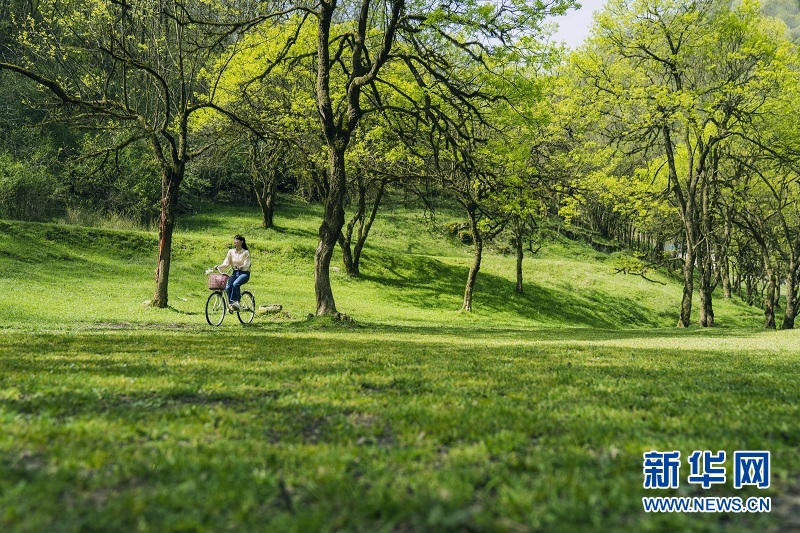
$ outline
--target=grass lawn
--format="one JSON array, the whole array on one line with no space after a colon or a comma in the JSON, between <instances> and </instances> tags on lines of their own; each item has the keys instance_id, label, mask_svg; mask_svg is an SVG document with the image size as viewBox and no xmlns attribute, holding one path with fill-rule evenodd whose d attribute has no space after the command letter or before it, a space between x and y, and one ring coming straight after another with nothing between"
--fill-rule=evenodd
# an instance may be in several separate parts
<instances>
[{"instance_id":1,"label":"grass lawn","mask_svg":"<svg viewBox=\"0 0 800 533\"><path fill-rule=\"evenodd\" d=\"M434 232L412 230L415 214L399 212L383 217L366 252L361 280L333 276L338 307L355 318L355 325L305 317L314 307L311 266L316 212L304 206L287 206L279 231L259 231L257 212L214 209L183 221L176 240L169 310L142 306L153 290L154 234L0 221L0 265L8 275L0 283L0 531L783 531L800 530L799 333L761 331L759 311L734 301L715 304L720 328L676 330L680 285L661 275L663 285L611 274L611 259L579 245L555 244L526 262L526 295L513 295L513 258L491 253L479 277L474 314L458 313L470 251ZM233 232L247 234L258 267L249 286L260 303L282 303L282 316L260 316L247 328L229 317L220 329L205 325L203 268L221 261ZM771 513L644 513L643 496L769 496ZM770 488L732 488L734 450L771 451ZM680 488L644 490L643 452L681 450ZM687 482L689 456L694 450L727 451L728 482L706 489Z\"/></svg>"}]
</instances>

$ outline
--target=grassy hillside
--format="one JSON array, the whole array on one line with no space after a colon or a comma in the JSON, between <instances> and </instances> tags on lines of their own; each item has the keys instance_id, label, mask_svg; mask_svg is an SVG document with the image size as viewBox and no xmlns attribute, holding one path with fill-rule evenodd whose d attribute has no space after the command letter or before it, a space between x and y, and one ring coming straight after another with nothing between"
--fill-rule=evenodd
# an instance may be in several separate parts
<instances>
[{"instance_id":1,"label":"grassy hillside","mask_svg":"<svg viewBox=\"0 0 800 533\"><path fill-rule=\"evenodd\" d=\"M259 304L280 303L286 312L284 319L300 320L315 309L313 286L313 257L320 214L307 206L287 205L278 212L278 230L260 230L257 210L215 208L180 220L175 241L171 274L169 311L150 309L142 304L152 296L157 235L150 233L0 221L0 260L6 273L0 286L0 323L24 327L108 323L166 323L205 326L201 313L207 293L203 269L222 261L234 233L247 235L255 267L249 287ZM682 288L676 280L655 275L657 283L614 273L612 258L585 245L567 242L553 243L525 261L525 295L514 294L514 261L512 256L487 253L478 279L473 314L459 313L472 250L427 225L417 213L398 211L384 214L375 225L362 260L362 279L352 280L341 271L333 274L333 286L338 308L361 323L433 327L555 327L634 328L672 327L676 321ZM717 322L723 326L759 326L759 310L734 302L716 301ZM337 270L342 262L337 254L333 263Z\"/></svg>"},{"instance_id":2,"label":"grassy hillside","mask_svg":"<svg viewBox=\"0 0 800 533\"><path fill-rule=\"evenodd\" d=\"M721 328L674 329L681 285L660 275L657 283L613 274L613 259L576 243L557 243L526 261L526 295L513 294L513 257L489 254L480 273L474 314L458 313L471 250L420 224L417 214L399 211L383 216L365 253L362 280L334 274L334 290L340 310L354 316L357 326L306 317L314 309L312 260L319 212L296 204L280 210L277 231L260 231L256 211L216 208L182 219L176 236L169 310L142 305L153 289L155 234L0 221L0 263L4 272L0 294L0 532L65 531L496 531L500 532L645 531L782 532L800 529L800 447L799 332L761 330L759 311L734 301L715 304ZM734 489L731 482L706 490L686 482L688 464L683 463L679 490L643 490L643 453L680 450L684 460L695 450L726 451L729 481L734 450L771 451L771 487ZM206 326L202 311L207 292L203 269L222 260L234 232L247 235L256 266L251 288L259 303L282 303L285 315L259 318L247 328L228 318L221 328ZM645 513L643 496L770 497L771 513Z\"/></svg>"}]
</instances>

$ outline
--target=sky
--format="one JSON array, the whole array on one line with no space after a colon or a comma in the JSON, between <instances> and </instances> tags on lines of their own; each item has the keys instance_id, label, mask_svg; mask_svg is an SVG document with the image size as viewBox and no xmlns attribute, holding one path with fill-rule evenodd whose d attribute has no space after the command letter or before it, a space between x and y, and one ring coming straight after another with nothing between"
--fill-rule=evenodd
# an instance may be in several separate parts
<instances>
[{"instance_id":1,"label":"sky","mask_svg":"<svg viewBox=\"0 0 800 533\"><path fill-rule=\"evenodd\" d=\"M582 8L578 10L571 10L564 16L554 18L553 21L558 24L559 28L553 37L554 41L558 42L562 41L566 43L568 47L575 48L581 44L588 34L592 23L592 16L594 11L602 8L606 0L577 0L581 3Z\"/></svg>"}]
</instances>

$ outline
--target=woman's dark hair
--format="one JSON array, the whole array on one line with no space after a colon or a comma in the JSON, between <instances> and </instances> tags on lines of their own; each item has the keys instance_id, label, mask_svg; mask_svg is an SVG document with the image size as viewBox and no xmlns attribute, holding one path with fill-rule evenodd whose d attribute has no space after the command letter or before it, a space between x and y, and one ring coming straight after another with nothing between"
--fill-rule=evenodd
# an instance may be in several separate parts
<instances>
[{"instance_id":1,"label":"woman's dark hair","mask_svg":"<svg viewBox=\"0 0 800 533\"><path fill-rule=\"evenodd\" d=\"M242 236L237 234L234 237L235 240L238 240L242 242L242 248L246 250L249 250L248 246L247 246L245 238Z\"/></svg>"}]
</instances>

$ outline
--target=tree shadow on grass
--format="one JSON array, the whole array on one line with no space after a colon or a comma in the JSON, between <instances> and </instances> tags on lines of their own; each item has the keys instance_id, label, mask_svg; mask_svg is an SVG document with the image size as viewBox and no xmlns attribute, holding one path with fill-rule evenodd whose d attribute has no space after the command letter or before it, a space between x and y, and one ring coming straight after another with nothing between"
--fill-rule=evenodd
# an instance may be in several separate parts
<instances>
[{"instance_id":1,"label":"tree shadow on grass","mask_svg":"<svg viewBox=\"0 0 800 533\"><path fill-rule=\"evenodd\" d=\"M43 349L37 357L0 357L8 377L34 375L48 370L37 386L47 394L13 394L0 398L0 405L9 413L33 414L45 412L53 416L92 416L108 413L138 419L142 416L161 418L154 410L192 417L181 409L186 406L217 407L235 410L288 410L287 424L303 412L319 410L319 415L347 412L362 404L355 399L380 396L393 403L398 398L437 397L445 404L457 397L482 397L489 392L498 403L510 392L526 393L533 404L546 399L552 387L560 387L571 401L603 402L611 407L663 408L677 391L733 403L762 399L790 407L798 402L798 389L791 387L799 372L791 360L731 353L725 358L703 350L680 350L680 362L665 356L662 347L639 348L632 352L604 346L586 346L584 351L566 355L558 346L523 346L510 358L507 348L499 346L479 350L465 345L440 354L435 344L394 339L377 344L371 338L350 342L343 357L340 345L331 342L308 354L312 340L305 338L282 339L282 344L267 357L262 347L250 342L232 346L234 355L220 357L208 351L197 353L207 343L202 339L164 337L154 334L141 339L123 335L111 338L107 335L80 334L67 336L37 335L27 345L39 345ZM493 371L498 362L518 365L518 371L497 374ZM404 354L392 358L392 370L388 374L384 359L375 357L375 353ZM142 382L138 387L119 391L120 377ZM286 396L303 400L298 402L276 401ZM792 445L797 445L798 434L792 433ZM793 410L786 406L784 413L789 418ZM651 402L656 396L663 396L662 402Z\"/></svg>"},{"instance_id":2,"label":"tree shadow on grass","mask_svg":"<svg viewBox=\"0 0 800 533\"><path fill-rule=\"evenodd\" d=\"M282 201L277 206L275 211L274 226L268 230L260 226L262 219L262 211L256 206L230 206L216 205L207 208L196 214L179 217L177 227L180 232L187 232L209 234L228 232L232 234L244 231L237 227L242 221L246 220L249 227L255 230L254 221L258 226L257 235L253 235L253 240L260 240L268 232L316 238L316 232L314 228L318 227L317 217L321 217L321 211L318 213L314 206L299 204L289 201ZM315 221L308 230L288 225L286 222L300 220L308 218ZM244 235L249 239L251 235Z\"/></svg>"},{"instance_id":3,"label":"tree shadow on grass","mask_svg":"<svg viewBox=\"0 0 800 533\"><path fill-rule=\"evenodd\" d=\"M0 404L14 440L0 461L3 480L14 487L33 487L42 512L52 521L101 516L95 496L101 492L127 502L137 498L169 517L151 516L153 524L177 523L185 509L166 506L161 494L167 489L183 498L189 481L191 502L216 502L214 492L227 491L236 500L269 503L251 510L262 521L279 511L279 484L250 481L257 468L275 478L293 480L292 495L308 511L320 507L320 493L333 500L337 512L358 513L357 502L380 492L382 509L405 508L412 493L397 488L444 482L430 473L442 471L462 489L474 487L482 505L502 505L504 496L479 492L487 479L499 479L508 487L528 487L545 472L556 472L544 481L565 484L557 497L584 504L587 482L594 492L615 491L615 500L631 507L641 498L641 451L661 444L685 448L708 441L727 450L738 443L765 442L778 457L791 458L799 437L791 428L798 396L794 383L798 372L792 361L758 356L744 371L703 351L682 351L681 364L672 364L659 347L625 354L605 347L566 356L558 349L529 347L510 358L505 348L438 353L435 345L413 345L401 339L382 343L376 350L411 351L389 369L375 358L375 339L354 340L346 357L339 343L320 343L319 338L283 338L269 359L251 338L230 342L236 356L220 356L208 348L211 337L169 336L145 332L141 335L36 335L11 342L37 348L30 357L2 357L8 380L20 379L19 391L0 396ZM629 517L607 510L602 520L631 528ZM493 372L499 362L515 365L514 371ZM432 504L424 501L416 512L427 518ZM143 512L125 507L118 510L140 518ZM576 475L585 482L576 489L568 482ZM343 468L335 477L322 467ZM783 480L772 490L781 491L791 482ZM9 495L11 504L29 492ZM543 500L538 506L547 510L555 503ZM72 494L66 506L60 491ZM58 494L43 490L55 484ZM566 331L551 332L566 339Z\"/></svg>"},{"instance_id":4,"label":"tree shadow on grass","mask_svg":"<svg viewBox=\"0 0 800 533\"><path fill-rule=\"evenodd\" d=\"M575 290L559 285L546 286L531 282L525 284L525 294L514 293L512 281L499 276L481 271L478 276L473 303L477 312L514 314L535 324L560 323L579 327L602 328L665 327L672 321L672 314L648 309L632 298L589 289ZM393 289L386 292L387 297L405 305L421 308L429 308L432 302L440 301L443 295L452 295L453 302L459 302L464 289L468 268L444 263L439 259L423 256L378 254L372 253L370 266L377 274L363 274L362 279Z\"/></svg>"}]
</instances>

